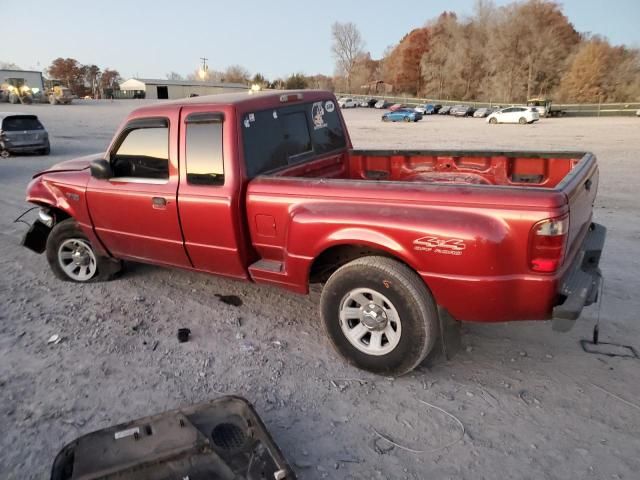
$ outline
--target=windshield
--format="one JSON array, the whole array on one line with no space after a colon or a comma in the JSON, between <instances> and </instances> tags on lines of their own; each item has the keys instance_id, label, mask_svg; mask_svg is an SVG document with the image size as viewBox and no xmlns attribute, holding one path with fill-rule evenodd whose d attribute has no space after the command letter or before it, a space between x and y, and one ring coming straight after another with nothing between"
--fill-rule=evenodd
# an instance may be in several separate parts
<instances>
[{"instance_id":1,"label":"windshield","mask_svg":"<svg viewBox=\"0 0 640 480\"><path fill-rule=\"evenodd\" d=\"M2 130L7 131L41 130L44 128L36 116L30 115L26 115L22 116L13 116L5 118L2 124Z\"/></svg>"},{"instance_id":2,"label":"windshield","mask_svg":"<svg viewBox=\"0 0 640 480\"><path fill-rule=\"evenodd\" d=\"M243 143L247 174L250 178L272 170L303 161L318 155L341 149L346 146L346 139L337 107L331 99L317 102L313 102L248 113L242 118Z\"/></svg>"}]
</instances>

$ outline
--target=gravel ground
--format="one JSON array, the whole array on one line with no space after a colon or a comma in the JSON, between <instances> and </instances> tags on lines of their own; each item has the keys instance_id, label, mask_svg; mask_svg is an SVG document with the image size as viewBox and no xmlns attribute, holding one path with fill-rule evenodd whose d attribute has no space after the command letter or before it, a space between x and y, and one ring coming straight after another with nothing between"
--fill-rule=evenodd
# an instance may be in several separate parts
<instances>
[{"instance_id":1,"label":"gravel ground","mask_svg":"<svg viewBox=\"0 0 640 480\"><path fill-rule=\"evenodd\" d=\"M578 340L590 337L598 308L588 308L570 334L555 334L546 322L464 326L463 347L451 361L435 358L401 379L377 377L348 366L333 352L320 327L317 309L319 290L304 298L271 288L229 281L201 274L142 265L129 265L128 272L116 281L80 287L54 279L44 258L17 246L26 225L11 223L27 206L23 192L32 174L64 159L103 150L126 113L145 102L108 102L80 101L70 106L1 106L0 110L18 110L37 113L51 134L52 156L16 156L0 160L0 422L0 473L6 479L46 478L56 452L75 437L113 424L231 393L245 396L253 403L301 479L433 479L556 478L635 479L640 469L640 370L638 361L583 353ZM640 351L637 288L640 278L640 174L636 157L640 149L640 118L545 119L533 126L487 125L481 120L430 116L417 124L382 124L378 111L359 109L344 112L355 147L441 148L582 149L597 153L601 165L601 181L595 217L610 229L601 266L606 280L602 317L601 340L631 345ZM180 326L192 329L192 341L179 345L174 334ZM237 307L221 302L215 294L239 296L243 303ZM378 437L376 431L421 454L411 453ZM422 401L445 410L463 422L465 435L453 418ZM46 344L52 333L64 337L58 345Z\"/></svg>"}]
</instances>

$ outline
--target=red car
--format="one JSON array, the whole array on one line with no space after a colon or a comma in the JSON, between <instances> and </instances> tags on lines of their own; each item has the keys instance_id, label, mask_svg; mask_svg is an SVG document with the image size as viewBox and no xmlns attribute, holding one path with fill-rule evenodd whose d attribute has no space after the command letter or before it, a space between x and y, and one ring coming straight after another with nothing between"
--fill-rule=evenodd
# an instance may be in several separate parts
<instances>
[{"instance_id":1,"label":"red car","mask_svg":"<svg viewBox=\"0 0 640 480\"><path fill-rule=\"evenodd\" d=\"M392 113L401 109L408 108L410 108L403 104L394 104L389 107L389 109Z\"/></svg>"},{"instance_id":2,"label":"red car","mask_svg":"<svg viewBox=\"0 0 640 480\"><path fill-rule=\"evenodd\" d=\"M497 322L554 318L556 328L568 329L584 307L596 301L600 278L598 266L606 229L591 222L598 181L596 158L591 153L537 152L353 150L336 98L323 90L210 96L154 105L134 111L124 122L105 153L64 162L36 175L27 190L27 200L41 207L40 218L26 235L23 244L45 255L56 277L81 283L112 278L126 260L178 267L242 280L275 285L304 295L312 282L324 283L320 304L321 320L336 349L356 366L383 374L404 374L419 364L435 345L445 313L460 321Z\"/></svg>"}]
</instances>

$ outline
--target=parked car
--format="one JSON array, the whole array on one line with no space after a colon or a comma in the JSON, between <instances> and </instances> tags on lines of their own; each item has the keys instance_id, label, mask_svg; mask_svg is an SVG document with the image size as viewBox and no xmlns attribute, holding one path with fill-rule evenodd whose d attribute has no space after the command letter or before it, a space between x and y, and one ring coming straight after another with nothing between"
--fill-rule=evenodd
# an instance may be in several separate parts
<instances>
[{"instance_id":1,"label":"parked car","mask_svg":"<svg viewBox=\"0 0 640 480\"><path fill-rule=\"evenodd\" d=\"M388 108L389 104L390 103L383 99L380 100L379 100L374 104L374 108L379 109L384 109Z\"/></svg>"},{"instance_id":2,"label":"parked car","mask_svg":"<svg viewBox=\"0 0 640 480\"><path fill-rule=\"evenodd\" d=\"M423 118L422 114L413 110L409 108L401 108L394 111L388 112L382 115L382 121L387 122L389 121L394 122L398 121L413 122L417 122Z\"/></svg>"},{"instance_id":3,"label":"parked car","mask_svg":"<svg viewBox=\"0 0 640 480\"><path fill-rule=\"evenodd\" d=\"M393 112L401 109L404 109L411 108L404 104L396 103L398 104L394 104L389 107L389 110Z\"/></svg>"},{"instance_id":4,"label":"parked car","mask_svg":"<svg viewBox=\"0 0 640 480\"><path fill-rule=\"evenodd\" d=\"M337 101L339 108L355 108L359 105L358 104L354 99L350 98L342 98Z\"/></svg>"},{"instance_id":5,"label":"parked car","mask_svg":"<svg viewBox=\"0 0 640 480\"><path fill-rule=\"evenodd\" d=\"M427 104L422 104L424 105L419 105L414 108L414 110L424 115L430 115L438 113L438 112L442 107L441 105Z\"/></svg>"},{"instance_id":6,"label":"parked car","mask_svg":"<svg viewBox=\"0 0 640 480\"><path fill-rule=\"evenodd\" d=\"M37 153L41 155L49 155L50 149L49 135L45 128L36 115L11 112L0 112L0 156L7 157L12 153L25 152Z\"/></svg>"},{"instance_id":7,"label":"parked car","mask_svg":"<svg viewBox=\"0 0 640 480\"><path fill-rule=\"evenodd\" d=\"M360 107L369 108L373 108L377 102L378 101L374 98L366 98L360 101Z\"/></svg>"},{"instance_id":8,"label":"parked car","mask_svg":"<svg viewBox=\"0 0 640 480\"><path fill-rule=\"evenodd\" d=\"M428 104L421 104L423 105L418 105L414 107L414 111L415 111L424 115L426 111L427 105Z\"/></svg>"},{"instance_id":9,"label":"parked car","mask_svg":"<svg viewBox=\"0 0 640 480\"><path fill-rule=\"evenodd\" d=\"M473 118L484 118L490 115L494 111L492 108L484 107L480 107L482 108L478 108L473 114Z\"/></svg>"},{"instance_id":10,"label":"parked car","mask_svg":"<svg viewBox=\"0 0 640 480\"><path fill-rule=\"evenodd\" d=\"M640 117L640 109L636 111L636 116Z\"/></svg>"},{"instance_id":11,"label":"parked car","mask_svg":"<svg viewBox=\"0 0 640 480\"><path fill-rule=\"evenodd\" d=\"M27 201L41 207L37 219L22 241L27 248L43 254L57 278L82 284L113 278L126 260L180 268L274 286L306 294L311 283L323 284L319 318L337 351L356 366L384 375L400 375L414 369L443 338L439 336L441 315L463 321L486 322L554 319L555 329L570 329L586 305L596 302L602 279L598 265L607 230L591 221L598 184L598 166L594 154L579 152L422 151L409 144L402 150L353 150L343 117L331 92L302 91L223 94L148 105L129 114L105 152L63 162L34 175L27 189ZM172 291L176 302L188 302L189 289ZM89 295L85 301L100 301Z\"/></svg>"},{"instance_id":12,"label":"parked car","mask_svg":"<svg viewBox=\"0 0 640 480\"><path fill-rule=\"evenodd\" d=\"M472 116L474 112L474 110L471 106L465 105L459 105L455 107L450 111L450 115L452 115L458 117L463 117Z\"/></svg>"},{"instance_id":13,"label":"parked car","mask_svg":"<svg viewBox=\"0 0 640 480\"><path fill-rule=\"evenodd\" d=\"M539 120L539 114L535 107L519 107L508 107L494 112L487 117L487 122L491 124L504 123L509 123L530 124Z\"/></svg>"},{"instance_id":14,"label":"parked car","mask_svg":"<svg viewBox=\"0 0 640 480\"><path fill-rule=\"evenodd\" d=\"M439 115L449 115L450 111L452 107L447 105L446 105L441 108L440 109L438 112Z\"/></svg>"}]
</instances>

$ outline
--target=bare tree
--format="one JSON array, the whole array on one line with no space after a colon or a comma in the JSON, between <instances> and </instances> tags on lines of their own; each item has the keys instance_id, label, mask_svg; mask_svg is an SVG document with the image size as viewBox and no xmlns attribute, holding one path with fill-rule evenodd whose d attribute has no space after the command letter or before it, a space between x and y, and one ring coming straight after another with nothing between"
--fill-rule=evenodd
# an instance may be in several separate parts
<instances>
[{"instance_id":1,"label":"bare tree","mask_svg":"<svg viewBox=\"0 0 640 480\"><path fill-rule=\"evenodd\" d=\"M228 67L224 73L224 81L231 83L248 83L250 76L249 71L245 68L239 65L233 65Z\"/></svg>"},{"instance_id":2,"label":"bare tree","mask_svg":"<svg viewBox=\"0 0 640 480\"><path fill-rule=\"evenodd\" d=\"M13 70L20 70L20 67L16 64L12 62L8 62L0 61L0 69Z\"/></svg>"},{"instance_id":3,"label":"bare tree","mask_svg":"<svg viewBox=\"0 0 640 480\"><path fill-rule=\"evenodd\" d=\"M174 71L172 71L166 74L167 81L168 80L173 80L175 81L184 80L183 76L180 74Z\"/></svg>"},{"instance_id":4,"label":"bare tree","mask_svg":"<svg viewBox=\"0 0 640 480\"><path fill-rule=\"evenodd\" d=\"M333 55L336 61L336 67L337 73L346 76L347 91L351 89L351 77L358 61L363 55L364 42L359 31L354 23L350 22L345 23L335 22L332 26L332 38L333 36L332 51Z\"/></svg>"}]
</instances>

